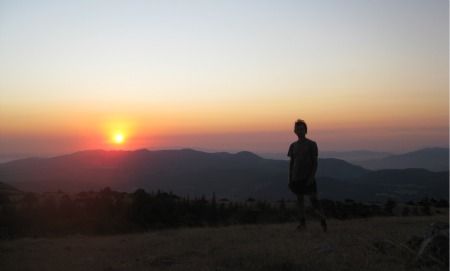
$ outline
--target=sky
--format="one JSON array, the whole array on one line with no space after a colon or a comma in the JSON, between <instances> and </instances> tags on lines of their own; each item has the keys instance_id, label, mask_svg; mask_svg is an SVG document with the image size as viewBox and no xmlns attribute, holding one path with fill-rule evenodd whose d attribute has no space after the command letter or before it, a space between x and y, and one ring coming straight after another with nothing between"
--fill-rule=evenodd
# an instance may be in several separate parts
<instances>
[{"instance_id":1,"label":"sky","mask_svg":"<svg viewBox=\"0 0 450 271\"><path fill-rule=\"evenodd\" d=\"M284 153L291 142L296 140L293 130L294 121L301 118L308 123L308 137L316 141L320 150L364 150L404 152L426 147L449 147L449 3L445 0L357 0L265 1L235 0L220 1L8 1L0 0L0 158L59 154L88 149L139 149L195 148L204 150L249 151L264 153ZM113 141L119 133L124 142Z\"/></svg>"}]
</instances>

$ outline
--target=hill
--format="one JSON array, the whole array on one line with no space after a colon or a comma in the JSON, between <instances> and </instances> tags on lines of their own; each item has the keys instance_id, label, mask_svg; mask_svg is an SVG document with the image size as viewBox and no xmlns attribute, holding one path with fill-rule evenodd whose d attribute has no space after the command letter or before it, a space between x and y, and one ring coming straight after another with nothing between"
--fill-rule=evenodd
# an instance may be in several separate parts
<instances>
[{"instance_id":1,"label":"hill","mask_svg":"<svg viewBox=\"0 0 450 271\"><path fill-rule=\"evenodd\" d=\"M16 196L20 196L24 193L17 189L7 184L3 183L0 182L0 211L1 211L2 205L11 202L11 199L16 198ZM4 223L0 223L1 227L5 225L4 221L5 217L4 216L3 217L1 212L0 213L0 220Z\"/></svg>"},{"instance_id":2,"label":"hill","mask_svg":"<svg viewBox=\"0 0 450 271\"><path fill-rule=\"evenodd\" d=\"M365 150L340 151L327 151L319 150L319 158L333 158L337 159L344 160L351 163L359 162L374 159L378 159L387 157L394 154L386 152L380 152ZM259 155L265 158L280 160L288 160L289 158L286 153L272 152L260 152Z\"/></svg>"},{"instance_id":3,"label":"hill","mask_svg":"<svg viewBox=\"0 0 450 271\"><path fill-rule=\"evenodd\" d=\"M108 236L82 236L78 235L61 238L26 238L0 242L0 260L3 270L94 270L259 270L350 270L369 270L373 271L396 270L444 270L449 267L429 264L420 265L414 261L416 251L408 246L412 236L421 236L432 222L448 222L448 216L440 217L391 217L341 221L337 220L329 220L329 231L325 234L321 232L319 227L311 222L306 231L296 232L294 224L254 225L234 226L215 228L199 228L157 231L139 234Z\"/></svg>"},{"instance_id":4,"label":"hill","mask_svg":"<svg viewBox=\"0 0 450 271\"><path fill-rule=\"evenodd\" d=\"M249 197L269 199L293 198L287 187L288 161L264 159L250 152L240 152L233 154L224 152L208 153L189 149L153 151L144 150L128 151L105 151L101 150L87 151L51 158L36 158L19 160L0 164L1 181L24 191L40 192L61 190L71 192L97 190L107 187L120 191L130 192L140 188L148 190L158 190L171 191L180 195L211 195L214 191L218 197L226 197L232 199L244 199ZM381 200L385 199L383 195L391 192L392 187L377 182L377 178L388 179L394 187L397 183L397 177L402 176L407 180L411 174L409 171L387 172L383 175L370 175L374 172L338 159L319 159L318 177L319 191L328 198L333 199L353 198L363 200L374 200L378 198L377 193L381 195ZM448 191L448 182L431 181L437 179L442 181L448 173L435 174L428 171L422 171L421 175L415 180L413 188L405 180L398 184L414 191L409 194L396 194L397 198L416 199L425 195L432 197L443 194L432 194L433 191ZM396 176L391 178L390 173Z\"/></svg>"},{"instance_id":5,"label":"hill","mask_svg":"<svg viewBox=\"0 0 450 271\"><path fill-rule=\"evenodd\" d=\"M18 160L0 165L0 173L4 182L11 184L25 191L35 191L39 192L60 189L66 191L83 191L99 189L109 186L114 189L131 192L138 188L144 188L148 190L172 190L178 194L209 195L214 191L227 197L247 197L271 191L270 186L284 187L283 195L288 193L285 185L287 181L288 163L283 161L264 159L250 152L241 152L233 154L223 152L215 153L209 153L186 149L182 150L172 150L150 151L146 150L128 151L85 151L58 157L43 159L38 158ZM320 160L318 176L334 176L338 178L352 178L367 173L365 169L345 162L333 159Z\"/></svg>"},{"instance_id":6,"label":"hill","mask_svg":"<svg viewBox=\"0 0 450 271\"><path fill-rule=\"evenodd\" d=\"M449 148L427 148L408 153L397 155L393 155L378 159L370 159L363 161L355 161L354 163L363 167L374 170L383 169L397 169L416 168L420 168L427 169L431 171L449 171Z\"/></svg>"},{"instance_id":7,"label":"hill","mask_svg":"<svg viewBox=\"0 0 450 271\"><path fill-rule=\"evenodd\" d=\"M15 188L10 185L3 183L0 182L0 193L15 193L19 192L19 190Z\"/></svg>"},{"instance_id":8,"label":"hill","mask_svg":"<svg viewBox=\"0 0 450 271\"><path fill-rule=\"evenodd\" d=\"M353 151L324 151L320 153L320 156L324 158L334 158L344 160L355 164L358 162L376 159L379 159L387 157L392 155L392 153L384 152L378 152L366 150L355 150Z\"/></svg>"},{"instance_id":9,"label":"hill","mask_svg":"<svg viewBox=\"0 0 450 271\"><path fill-rule=\"evenodd\" d=\"M449 187L449 172L432 172L422 169L389 169L385 170L380 170L371 172L363 176L356 178L353 182L356 186L363 185L366 189L358 189L359 196L355 195L355 199L368 198L374 199L389 198L401 200L413 200L420 199L425 197L444 198L448 199L449 195L448 191Z\"/></svg>"}]
</instances>

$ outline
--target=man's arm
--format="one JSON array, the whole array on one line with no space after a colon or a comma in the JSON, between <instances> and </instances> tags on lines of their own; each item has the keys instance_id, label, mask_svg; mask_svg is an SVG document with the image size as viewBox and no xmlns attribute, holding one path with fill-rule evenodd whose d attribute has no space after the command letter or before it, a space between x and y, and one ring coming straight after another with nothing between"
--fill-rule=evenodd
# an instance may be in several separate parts
<instances>
[{"instance_id":1,"label":"man's arm","mask_svg":"<svg viewBox=\"0 0 450 271\"><path fill-rule=\"evenodd\" d=\"M292 143L289 147L289 149L287 155L290 159L289 172L288 181L289 179L289 184L291 183L292 179L293 169L294 165L293 150L293 146Z\"/></svg>"},{"instance_id":2,"label":"man's arm","mask_svg":"<svg viewBox=\"0 0 450 271\"><path fill-rule=\"evenodd\" d=\"M318 165L318 158L316 155L313 159L313 163L312 168L311 177L314 178L316 174Z\"/></svg>"},{"instance_id":3,"label":"man's arm","mask_svg":"<svg viewBox=\"0 0 450 271\"><path fill-rule=\"evenodd\" d=\"M312 165L311 174L308 179L309 183L314 182L316 173L317 172L318 164L318 148L316 143L314 143L312 151Z\"/></svg>"},{"instance_id":4,"label":"man's arm","mask_svg":"<svg viewBox=\"0 0 450 271\"><path fill-rule=\"evenodd\" d=\"M291 183L292 179L292 175L294 163L294 159L292 158L290 159L289 174L289 183Z\"/></svg>"}]
</instances>

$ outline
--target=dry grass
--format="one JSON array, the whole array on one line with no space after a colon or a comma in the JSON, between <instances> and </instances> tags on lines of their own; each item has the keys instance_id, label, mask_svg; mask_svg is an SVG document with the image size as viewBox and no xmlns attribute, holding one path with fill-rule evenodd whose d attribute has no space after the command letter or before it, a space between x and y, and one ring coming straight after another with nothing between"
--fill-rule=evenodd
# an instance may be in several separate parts
<instances>
[{"instance_id":1,"label":"dry grass","mask_svg":"<svg viewBox=\"0 0 450 271\"><path fill-rule=\"evenodd\" d=\"M377 218L341 221L333 220L329 221L329 232L322 233L318 224L311 222L306 231L296 233L294 224L237 226L217 228L204 228L169 230L137 234L110 236L73 236L62 238L52 238L23 239L0 242L0 270L197 270L325 270L439 270L439 267L419 267L411 264L412 255L407 250L397 246L388 248L385 252L374 247L374 243L381 240L389 240L396 244L403 244L413 235L420 235L429 224L436 221L448 221L448 216L408 217Z\"/></svg>"}]
</instances>

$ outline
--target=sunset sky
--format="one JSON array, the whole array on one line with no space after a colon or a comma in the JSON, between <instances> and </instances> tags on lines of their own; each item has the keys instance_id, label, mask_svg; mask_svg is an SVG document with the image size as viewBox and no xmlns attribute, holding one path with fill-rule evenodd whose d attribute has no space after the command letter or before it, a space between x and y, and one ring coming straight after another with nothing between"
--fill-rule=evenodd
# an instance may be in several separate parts
<instances>
[{"instance_id":1,"label":"sunset sky","mask_svg":"<svg viewBox=\"0 0 450 271\"><path fill-rule=\"evenodd\" d=\"M187 147L208 150L271 152L286 153L289 143L297 139L292 131L294 121L299 118L306 120L309 126L308 136L318 142L319 150L368 150L400 152L435 146L449 147L449 4L447 0L261 1L234 0L220 1L0 1L0 157L61 154L86 149L159 149Z\"/></svg>"}]
</instances>

